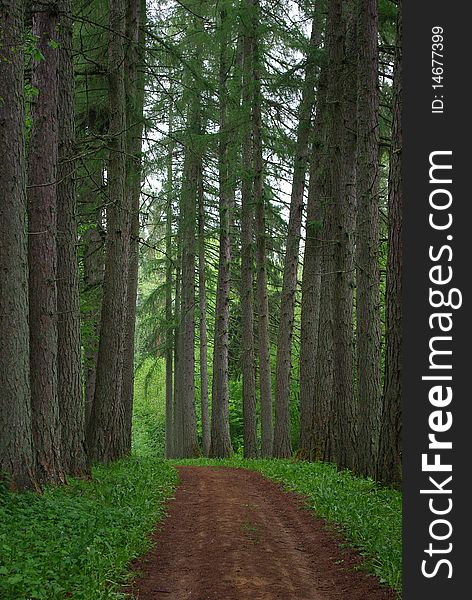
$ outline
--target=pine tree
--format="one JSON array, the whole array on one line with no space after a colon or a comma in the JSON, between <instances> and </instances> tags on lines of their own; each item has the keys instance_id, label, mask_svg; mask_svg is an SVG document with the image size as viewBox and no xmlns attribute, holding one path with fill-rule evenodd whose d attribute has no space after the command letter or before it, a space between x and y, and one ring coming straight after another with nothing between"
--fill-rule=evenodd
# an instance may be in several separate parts
<instances>
[{"instance_id":1,"label":"pine tree","mask_svg":"<svg viewBox=\"0 0 472 600\"><path fill-rule=\"evenodd\" d=\"M30 340L30 373L34 447L36 452L38 479L43 482L59 482L64 480L61 452L61 433L59 415L58 374L57 248L57 205L58 127L58 69L59 51L51 41L56 39L59 16L56 3L50 2L44 4L34 4L32 8L33 22L33 35L37 36L37 44L40 54L33 62L32 85L39 91L31 110L32 125L29 143L28 178L28 220L29 226L28 249L29 271L29 294L34 300L29 306Z\"/></svg>"},{"instance_id":2,"label":"pine tree","mask_svg":"<svg viewBox=\"0 0 472 600\"><path fill-rule=\"evenodd\" d=\"M25 153L24 70L23 35L24 1L7 0L0 5L0 127L0 154L3 158L0 173L0 192L2 199L0 210L0 326L2 340L0 346L0 472L9 476L9 486L13 489L26 489L35 486L34 455L32 445L32 432L30 396L29 363L27 236L25 179Z\"/></svg>"},{"instance_id":3,"label":"pine tree","mask_svg":"<svg viewBox=\"0 0 472 600\"><path fill-rule=\"evenodd\" d=\"M403 260L402 227L402 209L403 205L401 159L403 138L402 133L402 2L399 0L398 5L396 49L393 90L393 126L390 158L388 206L389 212L389 223L386 294L386 348L383 399L379 449L376 474L379 480L389 484L401 485L402 475L401 461L402 409L402 288Z\"/></svg>"}]
</instances>

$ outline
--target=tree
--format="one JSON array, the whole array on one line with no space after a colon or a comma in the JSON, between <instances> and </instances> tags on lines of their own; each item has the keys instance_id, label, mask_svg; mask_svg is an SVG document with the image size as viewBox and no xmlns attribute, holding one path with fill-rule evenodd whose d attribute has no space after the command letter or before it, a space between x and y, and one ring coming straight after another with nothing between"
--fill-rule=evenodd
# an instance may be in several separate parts
<instances>
[{"instance_id":1,"label":"tree","mask_svg":"<svg viewBox=\"0 0 472 600\"><path fill-rule=\"evenodd\" d=\"M178 397L181 410L182 440L181 455L185 457L193 457L199 454L196 426L195 399L195 278L196 256L196 235L198 183L202 175L202 158L199 146L201 131L201 115L200 98L195 79L196 75L193 71L188 74L187 123L185 145L185 156L180 203L180 217L182 260L181 303L179 337L179 368L181 380ZM195 7L195 12L192 16L192 24L187 35L192 36L194 47L194 59L197 69L201 70L201 50L202 20L201 16L202 3L198 0Z\"/></svg>"},{"instance_id":2,"label":"tree","mask_svg":"<svg viewBox=\"0 0 472 600\"><path fill-rule=\"evenodd\" d=\"M174 318L172 306L173 270L172 251L172 226L173 184L173 154L175 145L171 136L173 135L173 102L172 95L170 92L169 105L169 136L167 159L166 202L166 288L165 308L166 328L165 358L166 362L166 447L166 457L171 458L174 453L174 447L173 424L174 419L173 392L173 370Z\"/></svg>"},{"instance_id":3,"label":"tree","mask_svg":"<svg viewBox=\"0 0 472 600\"><path fill-rule=\"evenodd\" d=\"M393 127L390 156L388 205L389 217L386 299L386 345L385 368L379 450L376 475L379 480L389 484L400 485L402 479L401 456L402 412L402 289L403 257L402 230L402 210L403 204L401 159L403 138L401 118L402 112L402 1L398 1L397 31L393 93Z\"/></svg>"},{"instance_id":4,"label":"tree","mask_svg":"<svg viewBox=\"0 0 472 600\"><path fill-rule=\"evenodd\" d=\"M203 173L200 169L198 183L198 188L197 192L198 196L198 251L199 255L198 266L199 290L199 326L200 342L199 346L200 356L200 389L202 432L202 443L204 456L208 456L210 451L211 437L208 398L208 361L207 322L206 277L205 240L205 214L203 180Z\"/></svg>"},{"instance_id":5,"label":"tree","mask_svg":"<svg viewBox=\"0 0 472 600\"><path fill-rule=\"evenodd\" d=\"M228 55L229 21L225 4L220 11L221 40L219 73L219 145L218 149L219 189L219 251L214 340L212 398L212 426L210 455L217 457L228 457L232 452L231 440L229 433L229 421L228 342L229 332L231 245L230 231L232 199L232 193L229 169L228 152L228 92L227 88L228 70Z\"/></svg>"},{"instance_id":6,"label":"tree","mask_svg":"<svg viewBox=\"0 0 472 600\"><path fill-rule=\"evenodd\" d=\"M273 456L287 458L292 454L290 431L290 388L293 328L294 327L295 304L298 276L299 252L302 220L303 204L309 140L311 128L311 120L315 96L316 63L313 51L318 48L320 41L320 30L317 22L313 18L310 46L305 69L305 78L299 110L299 118L294 163L287 239L284 263L284 270L277 345L275 402L275 424Z\"/></svg>"},{"instance_id":7,"label":"tree","mask_svg":"<svg viewBox=\"0 0 472 600\"><path fill-rule=\"evenodd\" d=\"M0 467L1 478L6 473L11 489L26 489L35 486L35 470L32 442L31 402L29 377L28 284L26 205L25 182L25 139L23 31L24 2L16 0L7 0L0 5L0 127L0 154L3 158L0 173L0 192L2 199L0 210L0 327L2 333L2 342L0 346Z\"/></svg>"},{"instance_id":8,"label":"tree","mask_svg":"<svg viewBox=\"0 0 472 600\"><path fill-rule=\"evenodd\" d=\"M247 13L241 12L243 37L243 79L242 112L245 123L242 141L241 221L241 347L242 373L243 387L242 391L243 415L244 455L249 458L257 456L257 426L255 380L254 329L253 271L254 267L253 237L254 231L253 186L253 168L251 158L252 137L251 132L252 83L253 75L252 67L253 50L252 13L253 9L252 0L246 0L245 6ZM272 407L270 413L270 441L272 438ZM265 427L268 422L268 413L262 425L264 431L269 435Z\"/></svg>"},{"instance_id":9,"label":"tree","mask_svg":"<svg viewBox=\"0 0 472 600\"><path fill-rule=\"evenodd\" d=\"M55 482L64 481L64 476L61 455L61 433L59 415L58 380L57 246L57 210L58 120L58 63L59 55L55 42L59 18L56 2L33 4L33 33L37 38L38 55L33 62L32 84L39 92L32 105L31 112L32 123L29 144L28 179L28 212L29 234L28 240L29 286L30 297L35 299L29 306L30 338L30 366L33 437L37 458L38 479L42 482L50 481Z\"/></svg>"},{"instance_id":10,"label":"tree","mask_svg":"<svg viewBox=\"0 0 472 600\"><path fill-rule=\"evenodd\" d=\"M143 128L144 92L144 75L142 63L145 57L145 44L144 27L146 19L146 0L128 0L126 27L127 48L125 54L126 122L127 126L126 147L127 156L125 193L128 197L126 203L129 211L130 231L127 283L127 309L125 314L124 333L123 379L121 392L124 411L124 452L129 453L131 449L132 414L134 390L134 367L136 308L138 284L139 249L141 181L141 163Z\"/></svg>"},{"instance_id":11,"label":"tree","mask_svg":"<svg viewBox=\"0 0 472 600\"><path fill-rule=\"evenodd\" d=\"M59 71L61 75L59 80L58 101L59 161L57 175L57 299L58 325L58 388L61 429L61 452L64 469L68 474L81 475L87 471L87 461L85 447L85 411L82 392L79 283L77 251L77 214L75 186L73 173L74 169L75 132L74 127L74 76L72 40L72 0L62 0L60 7L60 18L58 31L59 57Z\"/></svg>"},{"instance_id":12,"label":"tree","mask_svg":"<svg viewBox=\"0 0 472 600\"><path fill-rule=\"evenodd\" d=\"M381 344L379 284L380 280L378 251L379 245L379 122L378 73L378 20L376 0L357 0L358 70L357 113L357 207L356 262L357 275L356 306L357 387L359 418L359 432L357 444L357 469L362 475L373 476L375 472L378 444L381 392L380 368Z\"/></svg>"},{"instance_id":13,"label":"tree","mask_svg":"<svg viewBox=\"0 0 472 600\"><path fill-rule=\"evenodd\" d=\"M124 435L124 409L122 401L122 386L125 313L127 298L127 283L129 248L129 196L125 193L126 175L125 133L126 128L125 74L124 70L125 54L124 43L126 19L126 9L124 0L109 0L109 23L110 27L108 60L109 64L108 78L109 98L109 142L110 152L107 175L109 203L107 207L107 242L99 345L94 398L88 429L87 441L90 459L107 463L121 456L125 452L126 442Z\"/></svg>"},{"instance_id":14,"label":"tree","mask_svg":"<svg viewBox=\"0 0 472 600\"><path fill-rule=\"evenodd\" d=\"M315 426L314 420L316 372L319 357L318 346L322 272L321 274L322 257L328 247L326 243L321 243L324 199L326 192L326 164L324 156L326 149L326 129L325 125L326 109L326 67L320 73L317 92L316 112L314 122L307 205L305 249L303 263L300 332L300 398L299 421L299 441L298 452L301 458L311 458L315 451L313 430Z\"/></svg>"}]
</instances>

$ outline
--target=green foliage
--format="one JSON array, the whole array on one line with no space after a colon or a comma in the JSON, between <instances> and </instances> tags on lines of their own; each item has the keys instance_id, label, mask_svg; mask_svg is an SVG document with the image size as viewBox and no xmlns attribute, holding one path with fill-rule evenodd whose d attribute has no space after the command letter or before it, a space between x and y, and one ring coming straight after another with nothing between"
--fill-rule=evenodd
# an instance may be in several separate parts
<instances>
[{"instance_id":1,"label":"green foliage","mask_svg":"<svg viewBox=\"0 0 472 600\"><path fill-rule=\"evenodd\" d=\"M285 489L302 494L307 498L309 507L319 516L336 525L351 545L358 549L363 558L363 568L379 577L381 582L393 588L401 596L402 579L402 497L399 491L379 486L372 480L353 476L349 471L338 471L334 465L326 463L297 462L286 460L245 460L237 457L227 460L210 460L206 459L179 461L180 464L230 466L255 470L283 485Z\"/></svg>"},{"instance_id":2,"label":"green foliage","mask_svg":"<svg viewBox=\"0 0 472 600\"><path fill-rule=\"evenodd\" d=\"M147 358L135 373L135 393L133 411L133 437L132 442L133 452L142 455L164 456L165 440L165 361L161 358L157 359Z\"/></svg>"},{"instance_id":3,"label":"green foliage","mask_svg":"<svg viewBox=\"0 0 472 600\"><path fill-rule=\"evenodd\" d=\"M164 515L164 502L172 493L177 480L176 472L170 464L155 458L134 456L107 467L102 466L94 469L92 481L73 479L66 486L46 488L43 494L0 492L0 597L9 600L43 599L48 600L60 599L71 596L78 600L97 600L117 597L116 592L129 581L128 562L143 553L149 546L147 535Z\"/></svg>"}]
</instances>

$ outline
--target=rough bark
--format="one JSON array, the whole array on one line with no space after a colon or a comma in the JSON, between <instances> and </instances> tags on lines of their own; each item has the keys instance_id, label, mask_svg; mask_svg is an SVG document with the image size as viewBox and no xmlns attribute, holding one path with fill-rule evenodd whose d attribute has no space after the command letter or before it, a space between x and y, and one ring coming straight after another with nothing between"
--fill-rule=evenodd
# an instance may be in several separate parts
<instances>
[{"instance_id":1,"label":"rough bark","mask_svg":"<svg viewBox=\"0 0 472 600\"><path fill-rule=\"evenodd\" d=\"M214 340L212 396L212 429L210 455L216 457L227 457L232 453L232 449L229 428L229 413L228 360L229 332L231 244L230 233L232 198L229 177L227 117L228 94L227 89L228 67L227 47L228 31L228 21L225 7L223 7L220 14L222 33L219 72L219 149L219 253Z\"/></svg>"},{"instance_id":2,"label":"rough bark","mask_svg":"<svg viewBox=\"0 0 472 600\"><path fill-rule=\"evenodd\" d=\"M173 102L170 98L169 111L169 132L170 136L169 141L167 158L166 205L166 292L165 303L166 325L165 361L166 367L166 394L165 398L166 414L166 457L171 458L174 453L173 424L174 419L173 392L173 347L175 338L174 334L172 300L173 273L172 252L172 213L173 187L174 183L173 178L173 160L174 144L172 140L173 130Z\"/></svg>"},{"instance_id":3,"label":"rough bark","mask_svg":"<svg viewBox=\"0 0 472 600\"><path fill-rule=\"evenodd\" d=\"M318 354L318 334L320 314L321 279L321 258L325 246L321 242L321 230L323 219L323 201L326 191L324 160L326 142L325 138L326 96L326 69L323 69L319 77L314 126L314 136L312 147L307 205L305 249L303 263L301 309L300 342L300 418L298 454L302 458L309 458L312 452L315 377Z\"/></svg>"},{"instance_id":4,"label":"rough bark","mask_svg":"<svg viewBox=\"0 0 472 600\"><path fill-rule=\"evenodd\" d=\"M201 131L201 108L195 73L187 73L189 94L187 104L187 121L185 147L185 161L180 202L181 237L182 257L181 308L179 336L179 375L181 380L179 384L179 402L182 413L182 457L193 457L199 454L196 424L195 399L195 286L197 209L198 183L202 175L202 158L199 146ZM202 59L200 42L203 24L200 15L203 7L198 0L189 30L193 47L193 59L197 69L201 69Z\"/></svg>"},{"instance_id":5,"label":"rough bark","mask_svg":"<svg viewBox=\"0 0 472 600\"><path fill-rule=\"evenodd\" d=\"M30 398L29 366L27 234L25 180L25 126L23 90L24 86L23 25L24 1L6 0L0 6L0 129L0 154L2 161L0 173L0 247L0 328L2 339L0 346L0 477L6 474L10 489L26 489L34 487L35 482Z\"/></svg>"},{"instance_id":6,"label":"rough bark","mask_svg":"<svg viewBox=\"0 0 472 600\"><path fill-rule=\"evenodd\" d=\"M181 395L181 373L180 369L181 341L180 329L181 325L182 279L181 223L181 218L179 213L177 236L177 252L175 283L174 318L174 387L173 410L173 453L176 458L182 456L182 418Z\"/></svg>"},{"instance_id":7,"label":"rough bark","mask_svg":"<svg viewBox=\"0 0 472 600\"><path fill-rule=\"evenodd\" d=\"M258 446L257 441L254 338L254 300L253 293L254 259L253 242L254 228L253 189L253 168L251 158L252 137L250 124L251 117L253 36L251 29L247 24L243 23L243 76L242 109L245 125L242 142L242 165L243 169L241 187L242 204L241 209L241 323L242 327L241 344L241 354L243 389L243 424L244 456L249 458L257 455ZM270 438L265 444L272 446L272 413L270 413ZM264 428L268 423L268 415L264 415L267 418L263 421L263 434L269 435L268 431ZM248 9L253 11L252 0L247 0Z\"/></svg>"},{"instance_id":8,"label":"rough bark","mask_svg":"<svg viewBox=\"0 0 472 600\"><path fill-rule=\"evenodd\" d=\"M104 270L104 237L102 233L102 211L98 206L102 198L95 182L99 182L103 185L103 173L101 161L96 159L94 168L96 172L92 179L82 186L82 200L88 205L87 209L91 212L88 228L83 235L82 242L84 247L83 262L83 282L81 294L87 308L83 311L82 318L87 334L84 342L84 361L85 413L86 431L87 433L94 398L100 324L100 319Z\"/></svg>"},{"instance_id":9,"label":"rough bark","mask_svg":"<svg viewBox=\"0 0 472 600\"><path fill-rule=\"evenodd\" d=\"M107 243L99 345L94 398L87 437L90 460L107 463L123 455L126 444L123 436L125 415L122 400L122 380L124 341L125 309L127 297L127 285L129 238L128 196L125 192L126 177L125 136L126 127L125 104L124 42L126 17L126 8L124 0L110 0L109 65L108 75L110 120L109 125L109 143L110 153L108 167Z\"/></svg>"},{"instance_id":10,"label":"rough bark","mask_svg":"<svg viewBox=\"0 0 472 600\"><path fill-rule=\"evenodd\" d=\"M269 412L272 418L272 379L270 357L269 314L267 276L266 223L265 212L264 175L262 137L262 117L261 112L262 106L261 81L261 64L258 34L260 5L259 0L253 0L254 11L253 20L253 82L254 90L252 115L253 143L254 185L253 189L255 210L256 264L257 306L257 318L260 399L261 409L264 413L264 420L268 421ZM273 445L273 430L270 434L270 440L264 440L266 446ZM268 435L267 429L264 425L264 438Z\"/></svg>"},{"instance_id":11,"label":"rough bark","mask_svg":"<svg viewBox=\"0 0 472 600\"><path fill-rule=\"evenodd\" d=\"M61 456L57 361L58 356L57 271L57 210L56 206L58 147L58 50L49 43L56 38L59 16L55 2L33 6L33 34L37 36L37 45L44 59L33 63L32 84L39 92L31 108L32 126L29 145L29 187L28 198L29 220L28 254L29 262L29 284L30 298L34 299L29 305L30 325L30 373L34 447L36 451L38 480L56 482L64 480Z\"/></svg>"},{"instance_id":12,"label":"rough bark","mask_svg":"<svg viewBox=\"0 0 472 600\"><path fill-rule=\"evenodd\" d=\"M130 230L127 293L127 307L124 328L124 347L122 383L122 401L124 409L124 427L123 436L125 453L131 453L131 439L134 385L134 364L136 308L138 285L139 245L140 222L139 218L141 189L141 165L144 98L144 78L143 67L145 43L144 30L146 15L146 0L129 0L128 5L126 30L127 44L125 59L125 79L127 136L126 143L127 161L126 184L127 204L130 208Z\"/></svg>"},{"instance_id":13,"label":"rough bark","mask_svg":"<svg viewBox=\"0 0 472 600\"><path fill-rule=\"evenodd\" d=\"M390 159L388 204L389 218L386 297L386 348L384 385L378 462L376 475L379 480L389 484L400 485L402 480L401 452L402 418L402 286L403 260L402 227L402 211L403 203L401 161L402 145L402 51L401 47L402 35L402 2L399 0L398 5L396 53L393 92L393 126Z\"/></svg>"},{"instance_id":14,"label":"rough bark","mask_svg":"<svg viewBox=\"0 0 472 600\"><path fill-rule=\"evenodd\" d=\"M346 45L348 38L342 0L330 0L328 7L327 42L328 78L327 82L326 141L325 167L326 171L326 198L323 209L323 224L320 233L322 252L320 259L322 275L317 360L315 372L312 437L310 445L310 455L311 459L335 461L341 467L349 466L353 454L352 423L353 398L352 381L352 357L353 327L352 318L353 296L353 251L354 191L355 159L352 125L352 107L349 100L351 94L349 77L353 77L352 66L346 58Z\"/></svg>"},{"instance_id":15,"label":"rough bark","mask_svg":"<svg viewBox=\"0 0 472 600\"><path fill-rule=\"evenodd\" d=\"M299 110L299 119L295 152L289 218L282 285L276 360L275 417L273 456L282 458L291 457L292 451L290 425L290 405L292 344L298 274L299 253L306 171L308 158L308 148L311 125L311 119L315 97L316 64L313 53L320 43L320 30L314 18L311 31L310 47L305 70L305 78Z\"/></svg>"},{"instance_id":16,"label":"rough bark","mask_svg":"<svg viewBox=\"0 0 472 600\"><path fill-rule=\"evenodd\" d=\"M356 114L357 68L356 24L354 6L349 2L341 2L339 11L334 18L336 30L344 40L344 46L340 50L334 63L339 66L338 76L341 75L341 81L333 81L334 98L339 98L339 106L340 114L335 116L336 110L331 114L339 121L331 121L331 133L335 128L333 149L340 148L341 152L332 159L331 184L331 191L334 203L334 269L335 273L333 303L335 329L334 330L334 375L334 391L332 409L332 425L330 435L330 458L341 468L353 468L356 448L356 411L353 384L353 335L354 247L356 203ZM343 128L339 127L341 121Z\"/></svg>"},{"instance_id":17,"label":"rough bark","mask_svg":"<svg viewBox=\"0 0 472 600\"><path fill-rule=\"evenodd\" d=\"M198 251L199 255L198 266L199 290L199 326L200 342L199 347L200 369L200 388L201 410L202 432L202 442L203 452L205 456L209 455L211 439L208 390L208 353L207 328L206 275L205 244L205 214L203 180L203 173L200 168L198 183Z\"/></svg>"},{"instance_id":18,"label":"rough bark","mask_svg":"<svg viewBox=\"0 0 472 600\"><path fill-rule=\"evenodd\" d=\"M357 274L356 303L357 392L359 413L356 470L364 476L374 476L377 458L381 396L380 362L381 340L378 249L379 245L379 209L378 202L379 180L378 150L379 146L379 130L378 115L379 109L378 86L378 20L376 0L357 0L358 55L358 92L357 96L358 130L357 174L357 207L356 264Z\"/></svg>"},{"instance_id":19,"label":"rough bark","mask_svg":"<svg viewBox=\"0 0 472 600\"><path fill-rule=\"evenodd\" d=\"M181 380L179 387L182 432L181 437L182 446L180 454L184 457L197 456L199 452L197 439L195 405L195 358L194 354L195 342L195 269L196 235L195 231L196 217L196 203L198 172L198 166L193 156L189 156L187 171L184 175L184 182L181 197L182 267L182 281L180 325L179 334L180 339L179 350L179 376ZM186 151L191 154L191 148L187 147Z\"/></svg>"},{"instance_id":20,"label":"rough bark","mask_svg":"<svg viewBox=\"0 0 472 600\"><path fill-rule=\"evenodd\" d=\"M73 172L74 166L73 160L75 140L74 121L74 71L72 53L72 0L63 0L60 4L61 14L58 31L60 80L58 93L59 157L57 192L57 288L58 326L58 387L61 428L61 444L62 460L65 472L74 475L81 475L88 471L85 447L85 411L82 390L79 286L77 247L77 213L75 187Z\"/></svg>"}]
</instances>

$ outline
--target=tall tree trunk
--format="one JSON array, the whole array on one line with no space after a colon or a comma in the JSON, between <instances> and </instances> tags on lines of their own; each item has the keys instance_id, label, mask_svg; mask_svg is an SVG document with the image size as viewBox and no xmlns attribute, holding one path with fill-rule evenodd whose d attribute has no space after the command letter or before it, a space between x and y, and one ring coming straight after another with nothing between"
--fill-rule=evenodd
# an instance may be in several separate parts
<instances>
[{"instance_id":1,"label":"tall tree trunk","mask_svg":"<svg viewBox=\"0 0 472 600\"><path fill-rule=\"evenodd\" d=\"M83 262L83 286L81 292L86 308L82 316L84 327L87 333L84 342L84 367L85 407L85 420L87 433L94 398L99 335L100 329L100 320L104 271L104 237L102 233L102 209L97 206L102 198L98 191L96 182L103 184L103 173L101 161L97 161L95 177L85 185L84 195L85 202L90 205L91 219L82 239L84 247Z\"/></svg>"},{"instance_id":2,"label":"tall tree trunk","mask_svg":"<svg viewBox=\"0 0 472 600\"><path fill-rule=\"evenodd\" d=\"M124 0L110 0L109 67L108 79L109 89L109 108L110 112L109 135L110 154L108 168L108 186L109 204L107 208L107 242L99 346L96 376L95 393L88 430L89 455L92 460L107 463L125 454L125 441L122 437L125 417L122 399L122 385L125 313L127 294L128 253L129 249L129 218L127 202L128 198L125 193L126 175L125 136L126 130L124 64L125 57L124 44L126 16L126 8Z\"/></svg>"},{"instance_id":3,"label":"tall tree trunk","mask_svg":"<svg viewBox=\"0 0 472 600\"><path fill-rule=\"evenodd\" d=\"M58 103L59 139L59 156L57 194L57 293L58 319L58 383L62 461L66 474L81 475L87 471L87 462L85 448L85 410L82 390L79 287L77 248L77 213L75 188L73 174L73 162L75 138L74 123L74 71L72 53L72 0L63 0L60 4L61 16L59 24L59 70L60 74Z\"/></svg>"},{"instance_id":4,"label":"tall tree trunk","mask_svg":"<svg viewBox=\"0 0 472 600\"><path fill-rule=\"evenodd\" d=\"M356 416L353 385L353 316L354 264L354 242L356 206L356 88L357 81L356 42L356 24L354 6L349 2L336 2L336 6L332 12L336 43L341 43L344 36L344 49L334 50L334 72L341 79L332 82L333 100L339 97L339 109L333 108L330 134L333 138L333 151L340 147L341 151L331 158L331 191L334 204L334 268L335 274L333 296L334 324L334 390L332 408L332 426L330 430L330 458L341 468L352 468L355 454L355 432Z\"/></svg>"},{"instance_id":5,"label":"tall tree trunk","mask_svg":"<svg viewBox=\"0 0 472 600\"><path fill-rule=\"evenodd\" d=\"M219 254L214 339L212 398L212 426L210 455L216 457L228 457L232 452L232 448L229 429L229 384L228 380L229 320L231 249L230 229L231 221L232 192L229 177L227 115L228 93L227 89L228 67L227 45L228 39L228 20L225 4L220 13L220 21L222 30L219 71L219 157Z\"/></svg>"},{"instance_id":6,"label":"tall tree trunk","mask_svg":"<svg viewBox=\"0 0 472 600\"><path fill-rule=\"evenodd\" d=\"M198 182L202 175L202 157L199 145L201 132L201 113L200 98L194 72L188 74L189 82L189 95L187 109L187 134L185 144L185 161L181 194L181 207L182 285L179 358L179 370L181 379L179 392L182 415L182 456L187 457L198 456L199 452L196 425L195 398L195 278L196 256L196 233ZM203 9L202 3L198 0L195 6L195 12L192 16L193 22L189 30L194 50L193 59L197 69L202 70L201 38L203 27L201 13Z\"/></svg>"},{"instance_id":7,"label":"tall tree trunk","mask_svg":"<svg viewBox=\"0 0 472 600\"><path fill-rule=\"evenodd\" d=\"M27 489L35 486L34 461L32 442L29 366L27 235L25 181L25 161L24 146L25 142L23 33L24 1L6 0L0 6L0 98L0 155L3 159L0 174L0 276L0 329L2 336L0 351L0 471L8 475L10 489Z\"/></svg>"},{"instance_id":8,"label":"tall tree trunk","mask_svg":"<svg viewBox=\"0 0 472 600\"><path fill-rule=\"evenodd\" d=\"M172 253L172 228L173 202L173 188L174 184L173 175L173 161L174 143L172 139L173 131L173 104L172 95L170 95L169 106L169 136L167 161L166 202L166 290L165 303L166 325L165 361L166 367L166 394L165 398L166 414L166 457L170 458L174 456L174 447L173 424L174 420L173 391L173 348L175 339L172 303L173 270Z\"/></svg>"},{"instance_id":9,"label":"tall tree trunk","mask_svg":"<svg viewBox=\"0 0 472 600\"><path fill-rule=\"evenodd\" d=\"M131 439L134 385L134 364L136 309L138 282L139 250L139 240L140 224L139 219L141 188L141 165L144 99L144 73L143 68L145 48L144 29L146 18L146 0L129 0L126 27L128 46L125 57L125 88L127 104L126 109L127 135L127 154L126 193L128 197L127 204L130 208L130 231L127 294L127 307L125 318L122 396L124 411L124 430L123 434L125 454L131 452Z\"/></svg>"},{"instance_id":10,"label":"tall tree trunk","mask_svg":"<svg viewBox=\"0 0 472 600\"><path fill-rule=\"evenodd\" d=\"M253 187L253 167L251 159L252 138L250 125L251 121L251 106L253 79L252 67L253 53L253 26L243 22L243 90L242 94L243 118L245 122L242 144L242 164L243 170L241 186L242 205L241 210L241 315L242 327L241 350L243 390L243 422L244 456L248 458L257 456L258 445L257 438L256 400L255 383L254 326L253 270L254 266L253 240L254 230ZM270 413L270 445L272 445L272 411ZM247 0L248 10L253 11L253 0ZM269 435L264 428L268 421L268 414L262 424L264 434Z\"/></svg>"},{"instance_id":11,"label":"tall tree trunk","mask_svg":"<svg viewBox=\"0 0 472 600\"><path fill-rule=\"evenodd\" d=\"M272 380L270 358L269 315L267 280L267 263L265 205L263 156L262 137L262 120L261 111L262 107L261 80L260 70L261 66L259 36L259 19L260 5L259 0L251 0L253 5L252 34L253 43L252 58L253 85L254 87L252 116L253 140L254 187L253 188L255 211L256 264L258 335L259 379L261 412L264 411L264 419L267 424L270 416L272 422ZM269 440L264 440L268 453L270 453L269 445L273 445L273 432L271 427ZM264 437L269 435L265 425Z\"/></svg>"},{"instance_id":12,"label":"tall tree trunk","mask_svg":"<svg viewBox=\"0 0 472 600\"><path fill-rule=\"evenodd\" d=\"M357 471L366 476L374 476L377 458L381 396L380 362L381 340L378 249L379 245L379 209L378 202L379 180L378 151L379 147L378 50L378 20L376 0L357 0L358 56L358 95L357 99L358 117L357 188L357 230L356 253L357 272L356 305L357 384L359 419L358 424L359 432L357 444Z\"/></svg>"},{"instance_id":13,"label":"tall tree trunk","mask_svg":"<svg viewBox=\"0 0 472 600\"><path fill-rule=\"evenodd\" d=\"M206 279L205 242L205 211L204 200L203 177L202 169L200 169L198 183L198 244L199 260L198 264L199 282L199 322L200 344L199 348L200 364L200 389L203 451L205 456L209 455L211 439L209 411L208 384L208 365L207 320Z\"/></svg>"},{"instance_id":14,"label":"tall tree trunk","mask_svg":"<svg viewBox=\"0 0 472 600\"><path fill-rule=\"evenodd\" d=\"M195 355L195 262L196 240L195 228L196 220L196 202L198 174L198 164L193 156L189 156L186 160L188 164L184 178L181 200L182 286L179 340L179 375L181 379L179 386L179 401L182 414L181 422L182 428L182 457L198 456L198 451L195 406ZM188 142L187 153L192 154L191 142Z\"/></svg>"},{"instance_id":15,"label":"tall tree trunk","mask_svg":"<svg viewBox=\"0 0 472 600\"><path fill-rule=\"evenodd\" d=\"M313 140L310 167L307 207L305 249L303 263L300 338L300 418L298 454L302 458L309 458L313 451L313 430L315 375L318 356L318 339L320 312L321 280L321 257L324 249L320 239L320 231L323 221L323 201L326 191L326 175L324 154L326 150L325 128L326 108L326 70L324 66L319 77Z\"/></svg>"},{"instance_id":16,"label":"tall tree trunk","mask_svg":"<svg viewBox=\"0 0 472 600\"><path fill-rule=\"evenodd\" d=\"M355 149L352 128L353 107L350 102L353 73L346 48L353 43L353 29L346 31L346 24L352 26L353 21L349 14L343 15L343 0L330 0L328 7L327 34L327 50L328 68L326 111L326 149L324 167L326 174L326 198L323 209L323 221L320 237L321 250L320 263L322 273L317 358L315 373L312 438L310 445L311 459L335 461L342 467L349 466L353 451L352 429L353 391L352 355L353 329L352 315L353 299L353 239L354 203Z\"/></svg>"},{"instance_id":17,"label":"tall tree trunk","mask_svg":"<svg viewBox=\"0 0 472 600\"><path fill-rule=\"evenodd\" d=\"M396 53L393 92L393 126L390 159L388 194L389 222L386 295L386 348L383 402L377 470L377 478L385 483L400 485L402 479L401 456L402 408L402 286L403 260L402 227L402 211L403 203L401 166L402 140L402 126L401 122L402 110L402 1L398 1Z\"/></svg>"},{"instance_id":18,"label":"tall tree trunk","mask_svg":"<svg viewBox=\"0 0 472 600\"><path fill-rule=\"evenodd\" d=\"M174 381L173 416L173 455L176 457L182 457L182 418L181 379L180 361L182 336L180 335L182 306L182 274L181 225L181 217L179 213L177 235L175 287L174 314Z\"/></svg>"},{"instance_id":19,"label":"tall tree trunk","mask_svg":"<svg viewBox=\"0 0 472 600\"><path fill-rule=\"evenodd\" d=\"M317 48L320 42L320 32L317 22L313 19L309 53L305 70L305 78L299 110L299 120L295 153L289 218L284 268L278 335L276 367L275 414L275 425L273 455L280 458L291 457L292 451L290 425L290 391L292 343L298 273L299 253L306 171L308 155L308 147L315 94L316 65L312 51Z\"/></svg>"},{"instance_id":20,"label":"tall tree trunk","mask_svg":"<svg viewBox=\"0 0 472 600\"><path fill-rule=\"evenodd\" d=\"M30 297L35 299L30 304L30 372L34 446L36 451L38 475L39 480L56 482L64 480L61 456L57 361L58 356L57 273L57 251L56 247L57 225L56 191L58 152L58 50L49 43L56 37L59 17L56 4L52 3L33 5L33 33L38 39L38 48L44 58L33 63L32 85L38 89L38 96L32 107L32 126L29 147L29 192L28 197L29 219L29 283Z\"/></svg>"}]
</instances>

